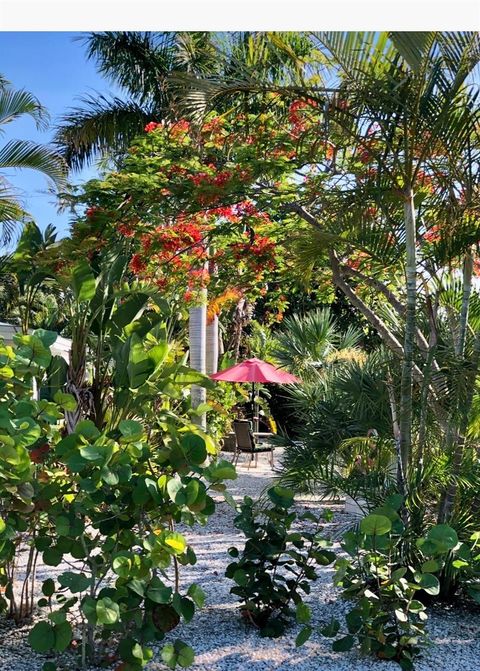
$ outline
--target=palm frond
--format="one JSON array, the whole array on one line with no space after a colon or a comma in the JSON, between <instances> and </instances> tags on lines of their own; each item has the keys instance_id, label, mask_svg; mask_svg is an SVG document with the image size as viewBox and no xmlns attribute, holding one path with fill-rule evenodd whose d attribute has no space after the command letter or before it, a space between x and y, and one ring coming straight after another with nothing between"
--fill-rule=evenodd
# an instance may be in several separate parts
<instances>
[{"instance_id":1,"label":"palm frond","mask_svg":"<svg viewBox=\"0 0 480 671\"><path fill-rule=\"evenodd\" d=\"M148 106L142 106L133 100L124 101L118 98L109 99L100 95L83 97L79 107L73 109L67 114L63 116L57 128L55 139L55 143L61 150L69 166L75 169L79 170L96 158L101 156L110 151L116 154L122 154L128 148L134 137L142 132L146 123L152 120L159 120L158 111Z\"/></svg>"},{"instance_id":2,"label":"palm frond","mask_svg":"<svg viewBox=\"0 0 480 671\"><path fill-rule=\"evenodd\" d=\"M66 177L66 165L59 153L45 145L40 145L33 142L22 140L12 140L0 149L0 169L12 168L15 169L33 169L41 172L58 186L64 185Z\"/></svg>"},{"instance_id":3,"label":"palm frond","mask_svg":"<svg viewBox=\"0 0 480 671\"><path fill-rule=\"evenodd\" d=\"M173 32L154 32L112 31L110 32L94 32L84 37L80 38L87 50L87 58L95 61L99 72L124 89L128 97L134 99L140 106L154 98L163 102L164 91L163 86L163 79L174 67L175 48L177 33Z\"/></svg>"},{"instance_id":4,"label":"palm frond","mask_svg":"<svg viewBox=\"0 0 480 671\"><path fill-rule=\"evenodd\" d=\"M38 128L43 129L48 125L49 116L47 111L40 103L37 98L27 91L23 90L16 90L9 88L4 88L0 90L0 125L8 123L22 116L27 115L31 116L34 120Z\"/></svg>"}]
</instances>

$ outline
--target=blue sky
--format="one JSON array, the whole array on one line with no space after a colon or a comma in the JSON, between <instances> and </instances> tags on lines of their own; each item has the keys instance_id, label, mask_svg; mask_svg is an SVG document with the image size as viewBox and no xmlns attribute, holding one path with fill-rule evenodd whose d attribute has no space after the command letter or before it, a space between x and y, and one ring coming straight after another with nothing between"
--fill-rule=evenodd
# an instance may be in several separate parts
<instances>
[{"instance_id":1,"label":"blue sky","mask_svg":"<svg viewBox=\"0 0 480 671\"><path fill-rule=\"evenodd\" d=\"M10 139L28 139L48 144L53 135L53 123L70 107L75 105L82 94L97 90L105 93L113 89L110 83L97 74L94 63L86 60L84 46L73 38L79 33L55 32L0 32L0 71L16 89L24 88L33 93L48 110L51 116L50 128L46 131L37 131L34 122L27 116L3 127L6 132L0 139L0 146ZM69 214L57 214L53 195L48 193L49 184L44 176L33 171L10 172L6 175L20 193L22 204L34 217L39 226L43 229L51 222L62 234L68 229ZM71 176L70 180L78 184L96 173L93 167Z\"/></svg>"}]
</instances>

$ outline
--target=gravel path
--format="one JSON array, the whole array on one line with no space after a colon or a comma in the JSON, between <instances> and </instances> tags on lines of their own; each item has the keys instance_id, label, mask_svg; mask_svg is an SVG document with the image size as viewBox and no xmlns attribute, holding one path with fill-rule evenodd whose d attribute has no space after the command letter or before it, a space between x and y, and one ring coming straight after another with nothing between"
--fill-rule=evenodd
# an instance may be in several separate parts
<instances>
[{"instance_id":1,"label":"gravel path","mask_svg":"<svg viewBox=\"0 0 480 671\"><path fill-rule=\"evenodd\" d=\"M235 597L228 593L232 583L224 577L225 566L231 561L225 551L232 545L241 546L242 538L233 527L234 511L220 498L217 511L206 528L199 528L185 533L196 552L198 560L196 566L182 567L182 584L187 585L194 581L201 585L207 596L207 606L197 613L191 623L180 625L172 634L195 647L196 657L191 671L399 671L399 666L392 662L383 662L358 656L356 652L337 654L332 652L329 641L316 635L300 649L295 648L294 641L300 627L294 624L282 639L263 639L239 618ZM432 644L416 665L416 671L478 671L480 667L480 614L440 611L430 613L429 628ZM44 658L31 652L26 641L29 627L14 629L8 624L0 621L0 671L40 671ZM331 583L332 568L327 567L319 570L320 576L307 600L314 614L314 624L330 620L332 615L341 617L349 606L337 598L337 593ZM271 482L272 472L264 459L260 458L259 468L248 471L242 463L238 467L239 477L229 488L235 500L240 502L245 494L255 498ZM325 525L325 534L335 538L351 519L337 505L329 506L335 513L332 523ZM314 497L303 497L296 502L300 509L316 508L320 505ZM151 662L147 671L163 671L165 667L160 662Z\"/></svg>"}]
</instances>

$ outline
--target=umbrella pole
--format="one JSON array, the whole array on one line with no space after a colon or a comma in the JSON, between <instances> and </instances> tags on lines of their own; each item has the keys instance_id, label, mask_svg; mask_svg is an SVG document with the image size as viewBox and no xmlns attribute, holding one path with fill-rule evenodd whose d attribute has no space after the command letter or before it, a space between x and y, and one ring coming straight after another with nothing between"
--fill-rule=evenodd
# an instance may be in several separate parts
<instances>
[{"instance_id":1,"label":"umbrella pole","mask_svg":"<svg viewBox=\"0 0 480 671\"><path fill-rule=\"evenodd\" d=\"M258 414L257 409L258 411L257 405L255 401L256 396L255 391L255 382L252 382L252 414L253 412L252 421L253 431L258 433L259 427Z\"/></svg>"}]
</instances>

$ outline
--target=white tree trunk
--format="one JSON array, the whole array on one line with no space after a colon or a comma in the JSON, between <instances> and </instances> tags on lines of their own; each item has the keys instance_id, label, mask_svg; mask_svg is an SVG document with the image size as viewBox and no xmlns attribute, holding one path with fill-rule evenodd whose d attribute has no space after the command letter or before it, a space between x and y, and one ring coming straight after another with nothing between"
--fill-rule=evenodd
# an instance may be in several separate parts
<instances>
[{"instance_id":1,"label":"white tree trunk","mask_svg":"<svg viewBox=\"0 0 480 671\"><path fill-rule=\"evenodd\" d=\"M204 374L206 373L206 314L207 310L206 301L207 290L202 290L202 304L189 310L189 335L190 357L190 367ZM191 397L192 407L196 408L201 404L206 402L206 389L197 385L192 385L191 390ZM206 426L206 416L203 415L196 420L204 429Z\"/></svg>"},{"instance_id":2,"label":"white tree trunk","mask_svg":"<svg viewBox=\"0 0 480 671\"><path fill-rule=\"evenodd\" d=\"M216 373L218 369L219 347L219 322L218 317L216 314L212 320L208 320L206 327L206 373L209 374Z\"/></svg>"}]
</instances>

